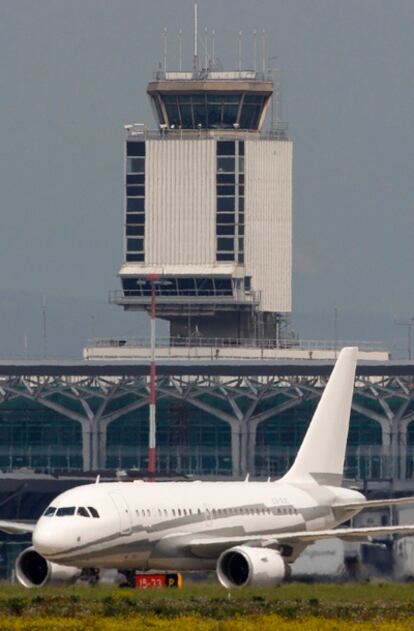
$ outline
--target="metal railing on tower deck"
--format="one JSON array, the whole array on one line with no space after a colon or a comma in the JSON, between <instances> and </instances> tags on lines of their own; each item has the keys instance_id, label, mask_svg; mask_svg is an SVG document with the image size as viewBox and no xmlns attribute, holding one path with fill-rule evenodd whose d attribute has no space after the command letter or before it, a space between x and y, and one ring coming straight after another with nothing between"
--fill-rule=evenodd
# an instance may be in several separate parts
<instances>
[{"instance_id":1,"label":"metal railing on tower deck","mask_svg":"<svg viewBox=\"0 0 414 631\"><path fill-rule=\"evenodd\" d=\"M266 140L273 139L286 141L289 140L288 133L288 122L275 122L271 130L259 131L255 130L227 128L227 129L202 128L198 129L186 129L174 127L172 128L150 129L143 125L135 126L133 125L127 130L128 138L137 140L156 139L175 140L195 138L198 139L209 139L213 137L216 139L227 139L231 136L241 140L247 140L251 139L258 140Z\"/></svg>"},{"instance_id":2,"label":"metal railing on tower deck","mask_svg":"<svg viewBox=\"0 0 414 631\"><path fill-rule=\"evenodd\" d=\"M189 346L226 348L242 347L249 348L266 348L270 349L279 348L292 348L300 350L333 350L348 346L358 346L360 350L382 351L386 351L386 347L383 342L375 341L359 341L327 340L268 339L248 338L214 337L204 337L195 334L188 337L157 337L156 342L156 347L161 348ZM98 347L131 347L144 348L149 347L150 341L146 336L141 338L117 339L110 338L89 340L88 344Z\"/></svg>"},{"instance_id":3,"label":"metal railing on tower deck","mask_svg":"<svg viewBox=\"0 0 414 631\"><path fill-rule=\"evenodd\" d=\"M169 289L163 288L157 291L157 304L183 302L187 303L208 304L214 303L231 304L239 304L260 305L260 292L254 291L234 290L230 289L226 290L184 289ZM109 292L109 302L112 304L134 303L139 304L149 304L151 296L150 292L145 289L126 289L124 290L113 290Z\"/></svg>"}]
</instances>

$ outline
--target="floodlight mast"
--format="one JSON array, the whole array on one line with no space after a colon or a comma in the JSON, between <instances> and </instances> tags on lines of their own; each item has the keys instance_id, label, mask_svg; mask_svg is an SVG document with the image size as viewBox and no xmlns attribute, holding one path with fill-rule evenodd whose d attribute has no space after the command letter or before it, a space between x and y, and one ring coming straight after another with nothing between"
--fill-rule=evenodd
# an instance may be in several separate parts
<instances>
[{"instance_id":1,"label":"floodlight mast","mask_svg":"<svg viewBox=\"0 0 414 631\"><path fill-rule=\"evenodd\" d=\"M148 282L151 288L150 319L150 377L149 400L149 431L148 454L148 466L147 470L150 475L149 480L154 481L157 468L156 439L156 401L157 397L156 382L156 361L155 357L156 341L156 286L169 285L171 281L161 279L159 274L150 273L146 276L145 281L137 281L138 284L144 284Z\"/></svg>"},{"instance_id":2,"label":"floodlight mast","mask_svg":"<svg viewBox=\"0 0 414 631\"><path fill-rule=\"evenodd\" d=\"M156 472L156 367L155 356L156 314L156 281L161 280L158 274L148 274L147 279L151 285L150 329L150 385L149 408L149 435L148 458L148 473L152 474L151 479Z\"/></svg>"}]
</instances>

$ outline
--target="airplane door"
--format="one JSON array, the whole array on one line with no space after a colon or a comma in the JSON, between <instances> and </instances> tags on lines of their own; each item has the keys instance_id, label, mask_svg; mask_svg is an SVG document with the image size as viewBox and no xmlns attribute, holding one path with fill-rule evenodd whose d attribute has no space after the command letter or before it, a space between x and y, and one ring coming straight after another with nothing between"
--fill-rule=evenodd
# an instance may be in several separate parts
<instances>
[{"instance_id":1,"label":"airplane door","mask_svg":"<svg viewBox=\"0 0 414 631\"><path fill-rule=\"evenodd\" d=\"M110 493L110 496L116 508L119 518L119 531L121 535L129 535L132 531L132 525L131 514L128 506L123 496L117 493Z\"/></svg>"}]
</instances>

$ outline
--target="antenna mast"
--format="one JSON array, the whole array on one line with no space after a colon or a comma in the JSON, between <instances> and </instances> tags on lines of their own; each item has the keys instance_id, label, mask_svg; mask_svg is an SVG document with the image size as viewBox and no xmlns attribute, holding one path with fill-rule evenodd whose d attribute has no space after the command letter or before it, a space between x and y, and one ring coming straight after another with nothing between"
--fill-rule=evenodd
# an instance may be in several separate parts
<instances>
[{"instance_id":1,"label":"antenna mast","mask_svg":"<svg viewBox=\"0 0 414 631\"><path fill-rule=\"evenodd\" d=\"M253 30L253 61L254 71L257 72L257 29Z\"/></svg>"},{"instance_id":2,"label":"antenna mast","mask_svg":"<svg viewBox=\"0 0 414 631\"><path fill-rule=\"evenodd\" d=\"M208 60L208 29L206 26L204 29L204 66L205 70L208 70L209 63Z\"/></svg>"},{"instance_id":3,"label":"antenna mast","mask_svg":"<svg viewBox=\"0 0 414 631\"><path fill-rule=\"evenodd\" d=\"M266 32L264 28L262 31L262 71L264 75L266 72Z\"/></svg>"},{"instance_id":4,"label":"antenna mast","mask_svg":"<svg viewBox=\"0 0 414 631\"><path fill-rule=\"evenodd\" d=\"M179 70L181 73L182 69L182 29L180 28L178 36L179 50Z\"/></svg>"},{"instance_id":5,"label":"antenna mast","mask_svg":"<svg viewBox=\"0 0 414 631\"><path fill-rule=\"evenodd\" d=\"M194 72L198 72L199 61L198 58L198 5L196 2L194 5L194 41L193 64L193 68Z\"/></svg>"},{"instance_id":6,"label":"antenna mast","mask_svg":"<svg viewBox=\"0 0 414 631\"><path fill-rule=\"evenodd\" d=\"M167 70L167 29L166 26L163 30L163 69L165 73Z\"/></svg>"},{"instance_id":7,"label":"antenna mast","mask_svg":"<svg viewBox=\"0 0 414 631\"><path fill-rule=\"evenodd\" d=\"M242 31L239 32L238 51L238 61L239 71L241 74L242 66Z\"/></svg>"}]
</instances>

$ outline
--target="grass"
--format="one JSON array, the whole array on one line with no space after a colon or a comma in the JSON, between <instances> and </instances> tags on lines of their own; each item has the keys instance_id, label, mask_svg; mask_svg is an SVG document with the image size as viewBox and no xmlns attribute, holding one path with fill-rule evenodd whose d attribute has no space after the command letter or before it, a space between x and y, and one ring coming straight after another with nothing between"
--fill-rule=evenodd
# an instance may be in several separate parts
<instances>
[{"instance_id":1,"label":"grass","mask_svg":"<svg viewBox=\"0 0 414 631\"><path fill-rule=\"evenodd\" d=\"M27 590L19 586L0 585L0 631L82 630L113 631L135 629L165 630L169 629L219 631L223 629L248 631L261 626L267 629L287 629L327 630L374 629L379 630L414 629L414 594L412 584L378 583L310 584L288 583L275 588L251 588L227 591L215 584L185 584L181 590L146 590L120 589L108 586L91 587L49 588Z\"/></svg>"},{"instance_id":2,"label":"grass","mask_svg":"<svg viewBox=\"0 0 414 631\"><path fill-rule=\"evenodd\" d=\"M275 613L292 616L292 610L297 610L301 614L334 614L338 612L353 619L363 612L383 611L384 616L407 612L414 617L414 596L413 587L410 583L373 583L311 584L292 583L273 588L245 588L228 591L218 585L212 584L184 585L183 589L150 590L119 589L111 586L87 587L50 587L32 590L5 584L0 586L0 616L5 614L22 615L35 615L45 612L49 615L71 616L88 614L110 616L147 613L168 617L180 616L184 613L215 618L231 618L236 612L248 615Z\"/></svg>"}]
</instances>

